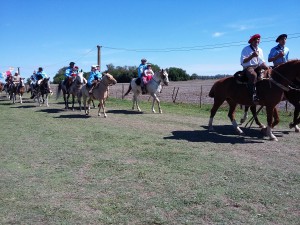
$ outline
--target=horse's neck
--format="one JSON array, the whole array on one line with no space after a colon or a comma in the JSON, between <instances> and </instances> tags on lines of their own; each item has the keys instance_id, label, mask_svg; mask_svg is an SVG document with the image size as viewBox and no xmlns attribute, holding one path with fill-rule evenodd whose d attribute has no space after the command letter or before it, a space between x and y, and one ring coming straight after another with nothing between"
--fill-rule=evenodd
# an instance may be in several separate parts
<instances>
[{"instance_id":1,"label":"horse's neck","mask_svg":"<svg viewBox=\"0 0 300 225\"><path fill-rule=\"evenodd\" d=\"M151 83L158 85L160 85L161 81L160 73L158 72L156 72L153 76L150 82L148 83L152 82Z\"/></svg>"}]
</instances>

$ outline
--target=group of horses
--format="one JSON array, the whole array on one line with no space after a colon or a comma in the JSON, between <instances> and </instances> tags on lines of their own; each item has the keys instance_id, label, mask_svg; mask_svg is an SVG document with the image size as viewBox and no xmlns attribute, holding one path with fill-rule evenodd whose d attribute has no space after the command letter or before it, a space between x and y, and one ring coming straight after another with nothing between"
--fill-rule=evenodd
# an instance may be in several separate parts
<instances>
[{"instance_id":1,"label":"group of horses","mask_svg":"<svg viewBox=\"0 0 300 225\"><path fill-rule=\"evenodd\" d=\"M92 104L94 99L99 101L98 108L98 116L101 116L101 108L103 112L105 118L107 115L105 109L105 101L108 97L109 93L109 87L116 84L117 82L111 74L107 73L103 73L102 79L98 81L96 85L93 89L91 94L89 93L89 89L86 84L86 81L84 77L82 71L75 76L75 77L68 79L66 84L63 80L58 84L57 99L58 99L62 91L63 94L65 109L69 109L69 99L72 95L72 110L74 111L75 98L77 98L79 106L80 112L82 109L81 99L83 99L84 110L86 115L89 115L91 102ZM159 113L162 113L159 100L157 96L161 89L162 84L167 85L169 84L168 74L166 70L162 69L154 74L152 78L146 86L147 94L153 97L152 111L155 112L154 107L155 102L157 102L159 110ZM131 82L128 90L124 96L126 96L131 90L133 93L133 104L132 108L134 111L135 105L138 111L142 111L141 110L138 103L138 96L142 93L141 86L137 84L140 78L134 78Z\"/></svg>"},{"instance_id":2,"label":"group of horses","mask_svg":"<svg viewBox=\"0 0 300 225\"><path fill-rule=\"evenodd\" d=\"M267 117L267 126L265 129L266 135L272 140L279 141L272 132L273 127L278 124L279 118L276 106L284 99L288 100L295 108L293 121L290 125L290 127L296 127L300 122L299 114L300 110L300 91L299 87L300 81L300 60L292 60L273 69L272 70L269 79L264 79L256 83L257 93L260 99L258 105L265 106ZM235 111L238 104L250 106L254 117L257 117L255 105L253 103L248 92L247 84L238 82L235 76L221 79L215 82L209 93L210 97L214 98L214 103L210 115L208 126L209 131L214 131L213 122L214 117L217 111L224 101L227 101L229 108L228 116L231 121L235 131L239 134L243 134L243 132L238 125L235 119Z\"/></svg>"},{"instance_id":3,"label":"group of horses","mask_svg":"<svg viewBox=\"0 0 300 225\"><path fill-rule=\"evenodd\" d=\"M6 83L4 84L0 82L0 92L5 91L8 99L12 101L13 104L15 104L17 100L17 96L19 96L19 100L22 105L23 101L23 93L32 91L30 92L33 94L34 98L35 101L38 102L39 106L42 104L46 103L47 106L49 106L48 101L48 95L52 93L50 86L50 78L46 78L38 85L34 87L32 83L27 91L26 90L25 81L24 83L25 78L20 78L20 82L12 82Z\"/></svg>"},{"instance_id":4,"label":"group of horses","mask_svg":"<svg viewBox=\"0 0 300 225\"><path fill-rule=\"evenodd\" d=\"M213 124L213 120L216 113L220 106L227 100L229 107L228 115L235 130L238 134L243 134L235 118L235 111L238 104L250 107L253 116L257 122L264 130L267 136L272 140L278 140L271 130L280 122L276 106L284 99L288 100L295 108L293 121L290 125L290 128L295 127L296 132L299 132L299 127L297 126L300 122L299 114L300 110L300 60L292 60L275 68L270 71L270 78L261 80L257 82L256 86L259 99L259 105L265 106L267 117L267 127L260 123L257 117L256 106L253 102L249 94L246 82L239 82L236 76L227 77L216 81L209 92L209 96L213 98L214 102L210 112L210 117L208 125L208 131L214 132ZM108 117L105 111L105 101L108 97L109 87L117 83L113 76L108 73L103 73L102 78L93 89L90 95L83 73L79 73L74 79L67 81L71 83L65 85L63 81L58 85L57 99L62 91L65 104L65 108L68 109L70 94L72 97L72 110L74 110L74 102L76 97L81 111L81 99L83 99L85 114L88 115L90 111L90 105L93 100L99 100L98 111L98 116L102 115L99 110L103 110L104 117ZM154 76L146 86L147 94L153 97L152 112L155 113L154 106L156 101L158 105L159 113L162 113L159 100L157 95L161 90L163 85L168 85L169 81L167 71L162 69L154 74ZM131 91L133 92L133 102L132 109L136 109L141 112L138 102L138 97L142 92L139 78L133 78L124 97ZM39 100L44 94L48 100L48 94L51 92L49 79L44 79L35 94ZM22 102L21 97L24 90L18 87L21 104ZM10 97L14 98L15 94ZM3 83L0 88L3 88ZM12 93L16 93L14 90Z\"/></svg>"}]
</instances>

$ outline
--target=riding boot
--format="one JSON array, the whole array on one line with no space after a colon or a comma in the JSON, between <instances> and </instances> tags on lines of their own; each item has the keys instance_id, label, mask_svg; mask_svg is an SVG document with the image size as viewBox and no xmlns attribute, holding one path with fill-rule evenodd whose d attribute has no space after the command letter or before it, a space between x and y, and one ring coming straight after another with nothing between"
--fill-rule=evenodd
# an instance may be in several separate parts
<instances>
[{"instance_id":1,"label":"riding boot","mask_svg":"<svg viewBox=\"0 0 300 225\"><path fill-rule=\"evenodd\" d=\"M95 83L93 83L90 90L89 91L89 95L92 95L92 92L95 86Z\"/></svg>"},{"instance_id":2,"label":"riding boot","mask_svg":"<svg viewBox=\"0 0 300 225\"><path fill-rule=\"evenodd\" d=\"M255 84L251 83L248 83L247 86L248 86L248 90L250 97L255 105L256 104L259 102L259 99L256 93L256 89Z\"/></svg>"}]
</instances>

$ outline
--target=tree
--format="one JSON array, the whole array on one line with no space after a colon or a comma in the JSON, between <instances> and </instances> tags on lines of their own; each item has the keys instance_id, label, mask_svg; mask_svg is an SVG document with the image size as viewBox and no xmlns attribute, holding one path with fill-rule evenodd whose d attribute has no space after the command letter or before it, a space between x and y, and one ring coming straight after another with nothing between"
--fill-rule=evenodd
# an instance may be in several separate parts
<instances>
[{"instance_id":1,"label":"tree","mask_svg":"<svg viewBox=\"0 0 300 225\"><path fill-rule=\"evenodd\" d=\"M189 75L187 74L185 70L183 70L180 68L170 67L168 70L169 78L170 80L175 81L185 81L190 79Z\"/></svg>"},{"instance_id":2,"label":"tree","mask_svg":"<svg viewBox=\"0 0 300 225\"><path fill-rule=\"evenodd\" d=\"M53 78L53 82L54 84L58 84L63 80L65 79L65 70L69 67L64 67L60 69L59 70L55 76Z\"/></svg>"}]
</instances>

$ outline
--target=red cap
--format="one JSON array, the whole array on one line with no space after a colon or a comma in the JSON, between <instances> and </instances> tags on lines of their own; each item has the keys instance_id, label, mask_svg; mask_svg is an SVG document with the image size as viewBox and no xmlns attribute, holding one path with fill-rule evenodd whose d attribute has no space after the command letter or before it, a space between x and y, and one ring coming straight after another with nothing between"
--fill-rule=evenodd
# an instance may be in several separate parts
<instances>
[{"instance_id":1,"label":"red cap","mask_svg":"<svg viewBox=\"0 0 300 225\"><path fill-rule=\"evenodd\" d=\"M261 37L260 34L256 34L252 36L251 36L248 42L249 44L253 42L252 41L256 39Z\"/></svg>"}]
</instances>

